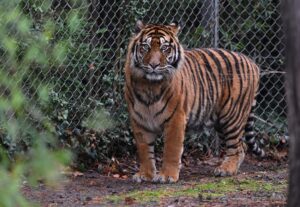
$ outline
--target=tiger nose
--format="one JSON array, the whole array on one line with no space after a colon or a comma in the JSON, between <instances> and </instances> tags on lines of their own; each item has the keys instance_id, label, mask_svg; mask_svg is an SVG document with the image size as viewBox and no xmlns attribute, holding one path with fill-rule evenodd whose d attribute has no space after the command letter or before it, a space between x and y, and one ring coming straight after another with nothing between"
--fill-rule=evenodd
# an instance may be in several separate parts
<instances>
[{"instance_id":1,"label":"tiger nose","mask_svg":"<svg viewBox=\"0 0 300 207\"><path fill-rule=\"evenodd\" d=\"M149 63L149 64L152 68L153 69L157 68L160 64L158 63Z\"/></svg>"}]
</instances>

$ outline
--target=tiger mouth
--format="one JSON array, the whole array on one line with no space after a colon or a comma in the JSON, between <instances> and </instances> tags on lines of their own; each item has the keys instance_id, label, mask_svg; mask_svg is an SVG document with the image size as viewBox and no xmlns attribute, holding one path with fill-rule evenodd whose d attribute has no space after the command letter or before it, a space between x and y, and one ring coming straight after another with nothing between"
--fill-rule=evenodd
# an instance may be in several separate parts
<instances>
[{"instance_id":1,"label":"tiger mouth","mask_svg":"<svg viewBox=\"0 0 300 207\"><path fill-rule=\"evenodd\" d=\"M144 68L145 76L146 79L150 81L161 81L164 77L163 72L158 69L155 70L151 68Z\"/></svg>"},{"instance_id":2,"label":"tiger mouth","mask_svg":"<svg viewBox=\"0 0 300 207\"><path fill-rule=\"evenodd\" d=\"M163 75L161 74L155 73L151 72L153 73L146 73L146 77L145 75L146 79L147 79L151 81L161 81L163 79Z\"/></svg>"}]
</instances>

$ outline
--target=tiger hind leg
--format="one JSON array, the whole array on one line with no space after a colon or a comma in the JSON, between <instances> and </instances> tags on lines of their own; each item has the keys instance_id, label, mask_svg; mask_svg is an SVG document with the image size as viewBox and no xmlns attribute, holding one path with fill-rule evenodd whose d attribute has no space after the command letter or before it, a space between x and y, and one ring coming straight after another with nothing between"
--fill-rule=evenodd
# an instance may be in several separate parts
<instances>
[{"instance_id":1,"label":"tiger hind leg","mask_svg":"<svg viewBox=\"0 0 300 207\"><path fill-rule=\"evenodd\" d=\"M244 159L245 155L242 138L242 136L244 132L244 125L246 124L241 124L237 127L227 127L218 132L220 137L224 139L226 143L226 154L224 159L220 166L217 167L214 171L215 176L229 176L237 174L240 166Z\"/></svg>"}]
</instances>

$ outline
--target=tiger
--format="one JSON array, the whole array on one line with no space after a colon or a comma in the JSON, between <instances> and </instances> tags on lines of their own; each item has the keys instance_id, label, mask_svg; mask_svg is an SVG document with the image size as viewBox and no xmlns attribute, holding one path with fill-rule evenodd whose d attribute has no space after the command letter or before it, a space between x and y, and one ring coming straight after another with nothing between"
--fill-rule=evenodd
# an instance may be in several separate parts
<instances>
[{"instance_id":1,"label":"tiger","mask_svg":"<svg viewBox=\"0 0 300 207\"><path fill-rule=\"evenodd\" d=\"M184 145L185 132L190 129L198 129L202 126L211 126L215 128L219 137L224 140L226 146L224 158L220 165L215 168L213 172L215 176L229 176L236 175L245 156L244 139L249 147L258 156L262 157L266 154L255 138L253 129L254 121L253 110L259 86L260 69L251 59L241 53L215 48L184 49L179 40L178 35L181 28L178 23L166 24L145 24L139 20L136 24L135 32L129 42L125 64L125 98L129 113L129 119L135 142L140 165L139 170L132 178L137 182L146 181L164 183L178 182ZM154 147L156 137L163 135L164 144L161 170L157 171L155 162Z\"/></svg>"}]
</instances>

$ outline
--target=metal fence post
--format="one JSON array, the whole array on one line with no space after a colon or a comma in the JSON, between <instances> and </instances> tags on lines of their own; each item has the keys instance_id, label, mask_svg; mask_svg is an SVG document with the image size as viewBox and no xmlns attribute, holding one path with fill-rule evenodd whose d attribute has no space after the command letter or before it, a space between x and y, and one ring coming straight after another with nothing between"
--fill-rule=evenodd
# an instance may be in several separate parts
<instances>
[{"instance_id":1,"label":"metal fence post","mask_svg":"<svg viewBox=\"0 0 300 207\"><path fill-rule=\"evenodd\" d=\"M219 46L219 0L214 0L214 42L213 47L216 48Z\"/></svg>"}]
</instances>

